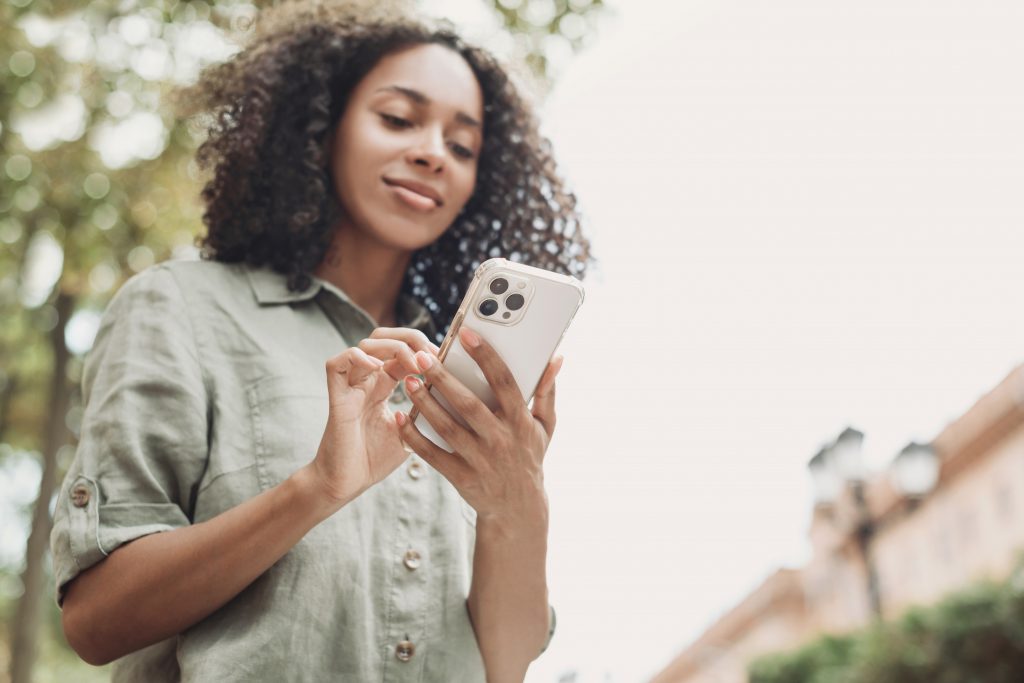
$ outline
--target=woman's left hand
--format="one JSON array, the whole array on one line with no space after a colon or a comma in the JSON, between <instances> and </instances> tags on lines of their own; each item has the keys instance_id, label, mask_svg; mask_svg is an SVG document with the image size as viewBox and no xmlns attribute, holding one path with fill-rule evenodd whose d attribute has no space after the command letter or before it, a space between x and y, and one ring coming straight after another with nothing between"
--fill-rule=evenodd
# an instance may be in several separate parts
<instances>
[{"instance_id":1,"label":"woman's left hand","mask_svg":"<svg viewBox=\"0 0 1024 683\"><path fill-rule=\"evenodd\" d=\"M422 382L414 376L406 377L406 389L413 403L436 431L456 452L448 453L426 438L403 413L395 414L402 438L413 450L449 480L462 496L476 511L480 520L534 521L542 514L546 522L546 498L543 482L543 459L555 427L555 378L561 366L561 357L550 362L537 387L531 409L524 400L513 375L494 349L471 330L459 330L463 347L480 368L490 385L500 407L494 413L463 384L446 370L436 358L426 353L417 353L416 360L425 378L436 388L469 425L468 429L460 424L426 391Z\"/></svg>"}]
</instances>

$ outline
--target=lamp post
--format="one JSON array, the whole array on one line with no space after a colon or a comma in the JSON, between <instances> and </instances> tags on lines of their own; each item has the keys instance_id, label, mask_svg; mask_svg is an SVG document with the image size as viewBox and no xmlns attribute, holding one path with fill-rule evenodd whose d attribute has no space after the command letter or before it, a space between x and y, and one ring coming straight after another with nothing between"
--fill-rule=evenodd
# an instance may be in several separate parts
<instances>
[{"instance_id":1,"label":"lamp post","mask_svg":"<svg viewBox=\"0 0 1024 683\"><path fill-rule=\"evenodd\" d=\"M814 482L816 504L832 505L838 501L843 490L849 488L854 508L854 532L859 553L865 567L866 593L872 617L879 620L882 615L882 603L877 573L872 552L872 543L877 530L877 524L868 506L865 488L866 473L862 458L863 433L848 426L832 443L825 446L811 459L808 466ZM911 442L895 458L890 469L891 478L898 491L909 499L911 508L934 489L938 482L940 466L936 453L930 445Z\"/></svg>"},{"instance_id":2,"label":"lamp post","mask_svg":"<svg viewBox=\"0 0 1024 683\"><path fill-rule=\"evenodd\" d=\"M814 483L816 500L824 504L833 504L838 500L843 489L849 487L854 508L854 534L860 556L865 568L865 590L871 614L874 619L879 619L882 614L881 599L877 575L871 551L871 546L876 527L868 506L865 494L865 470L862 457L863 432L847 426L838 436L834 442L823 447L810 461L809 466Z\"/></svg>"},{"instance_id":3,"label":"lamp post","mask_svg":"<svg viewBox=\"0 0 1024 683\"><path fill-rule=\"evenodd\" d=\"M872 551L872 543L876 530L876 525L866 500L865 489L866 470L863 463L862 450L864 434L851 427L846 427L831 447L831 453L840 476L845 484L849 486L855 509L855 525L854 529L859 553L865 568L866 592L872 617L877 620L882 617L882 604L877 572Z\"/></svg>"}]
</instances>

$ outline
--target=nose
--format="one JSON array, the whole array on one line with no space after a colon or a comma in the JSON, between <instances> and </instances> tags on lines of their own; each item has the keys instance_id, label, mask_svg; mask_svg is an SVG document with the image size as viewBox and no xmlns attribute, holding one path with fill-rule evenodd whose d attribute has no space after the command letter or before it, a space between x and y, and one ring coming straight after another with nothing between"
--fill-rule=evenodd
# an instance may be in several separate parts
<instances>
[{"instance_id":1,"label":"nose","mask_svg":"<svg viewBox=\"0 0 1024 683\"><path fill-rule=\"evenodd\" d=\"M440 173L444 167L444 141L442 131L428 129L408 151L406 157L408 162L432 173Z\"/></svg>"}]
</instances>

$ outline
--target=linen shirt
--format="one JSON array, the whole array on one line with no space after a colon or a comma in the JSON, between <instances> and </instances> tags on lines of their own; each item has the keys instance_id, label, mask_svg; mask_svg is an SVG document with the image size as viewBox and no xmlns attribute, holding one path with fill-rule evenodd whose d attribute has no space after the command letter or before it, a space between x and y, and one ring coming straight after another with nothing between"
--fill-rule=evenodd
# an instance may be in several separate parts
<instances>
[{"instance_id":1,"label":"linen shirt","mask_svg":"<svg viewBox=\"0 0 1024 683\"><path fill-rule=\"evenodd\" d=\"M327 419L325 361L370 335L375 322L339 289L317 278L305 292L289 292L284 276L267 269L205 261L159 263L128 281L108 306L86 365L82 386L86 403L78 450L58 496L51 540L59 602L65 584L122 544L142 536L208 520L280 483L315 456ZM445 478L414 454L400 468L313 529L265 573L224 606L178 636L118 659L114 667L113 681L435 681L448 683L484 681L484 666L467 611L475 535L475 513ZM411 299L401 300L399 324L429 330L427 311ZM391 399L394 408L408 411L411 405L399 388Z\"/></svg>"}]
</instances>

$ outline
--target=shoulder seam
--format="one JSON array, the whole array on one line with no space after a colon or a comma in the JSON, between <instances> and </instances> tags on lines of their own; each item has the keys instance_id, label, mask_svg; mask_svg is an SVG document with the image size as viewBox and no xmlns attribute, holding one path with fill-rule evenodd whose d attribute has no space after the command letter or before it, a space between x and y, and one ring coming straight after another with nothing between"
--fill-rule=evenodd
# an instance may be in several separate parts
<instances>
[{"instance_id":1,"label":"shoulder seam","mask_svg":"<svg viewBox=\"0 0 1024 683\"><path fill-rule=\"evenodd\" d=\"M197 333L197 327L194 322L192 314L180 283L173 269L166 266L166 262L158 264L158 268L168 273L173 281L184 310L184 314L188 324L203 382L204 388L209 399L212 382L211 378L208 372L203 353Z\"/></svg>"}]
</instances>

